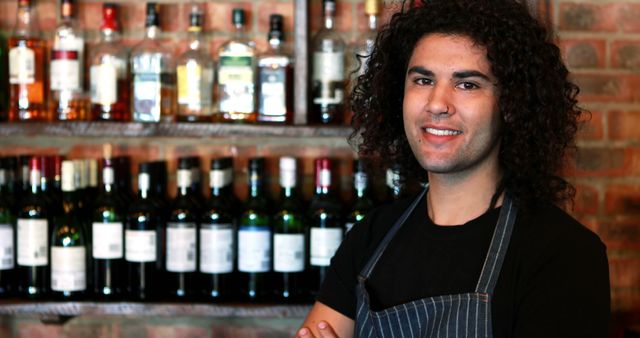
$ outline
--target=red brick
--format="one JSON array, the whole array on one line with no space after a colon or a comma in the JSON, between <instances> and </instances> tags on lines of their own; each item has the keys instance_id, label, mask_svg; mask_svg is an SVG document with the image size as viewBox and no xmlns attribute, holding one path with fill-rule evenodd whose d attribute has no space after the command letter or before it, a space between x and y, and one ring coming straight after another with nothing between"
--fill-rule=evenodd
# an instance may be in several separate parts
<instances>
[{"instance_id":1,"label":"red brick","mask_svg":"<svg viewBox=\"0 0 640 338\"><path fill-rule=\"evenodd\" d=\"M38 20L40 25L40 28L44 31L46 36L51 36L46 33L52 34L58 24L57 20L57 16L58 10L57 1L46 0L48 1L38 1L36 6Z\"/></svg>"},{"instance_id":2,"label":"red brick","mask_svg":"<svg viewBox=\"0 0 640 338\"><path fill-rule=\"evenodd\" d=\"M613 313L620 312L636 312L640 311L640 292L637 288L629 289L622 289L612 288L611 293L611 309Z\"/></svg>"},{"instance_id":3,"label":"red brick","mask_svg":"<svg viewBox=\"0 0 640 338\"><path fill-rule=\"evenodd\" d=\"M580 223L593 232L599 235L598 231L599 221L597 217L596 216L580 215L573 213L572 212L572 216Z\"/></svg>"},{"instance_id":4,"label":"red brick","mask_svg":"<svg viewBox=\"0 0 640 338\"><path fill-rule=\"evenodd\" d=\"M605 64L605 57L606 43L604 40L596 39L568 39L560 41L560 47L567 64L570 68L603 68Z\"/></svg>"},{"instance_id":5,"label":"red brick","mask_svg":"<svg viewBox=\"0 0 640 338\"><path fill-rule=\"evenodd\" d=\"M611 67L616 68L626 69L633 70L640 70L640 41L636 40L632 40L630 41L616 41L611 44Z\"/></svg>"},{"instance_id":6,"label":"red brick","mask_svg":"<svg viewBox=\"0 0 640 338\"><path fill-rule=\"evenodd\" d=\"M37 323L27 322L19 322L16 324L17 336L19 338L54 338L64 336L62 331L63 326L59 325L46 325L36 322Z\"/></svg>"},{"instance_id":7,"label":"red brick","mask_svg":"<svg viewBox=\"0 0 640 338\"><path fill-rule=\"evenodd\" d=\"M78 2L78 9L77 16L79 23L81 29L88 30L99 30L102 23L102 3L88 2Z\"/></svg>"},{"instance_id":8,"label":"red brick","mask_svg":"<svg viewBox=\"0 0 640 338\"><path fill-rule=\"evenodd\" d=\"M636 141L640 140L640 111L627 112L617 111L611 111L608 116L608 126L609 138L613 140L617 140Z\"/></svg>"},{"instance_id":9,"label":"red brick","mask_svg":"<svg viewBox=\"0 0 640 338\"><path fill-rule=\"evenodd\" d=\"M253 9L252 3L248 2L217 2L210 4L206 7L205 28L206 31L222 32L230 32L233 30L232 17L232 10L235 8L241 8L245 10L246 14L246 28L248 31L252 31L253 16L252 7Z\"/></svg>"},{"instance_id":10,"label":"red brick","mask_svg":"<svg viewBox=\"0 0 640 338\"><path fill-rule=\"evenodd\" d=\"M189 15L191 8L190 4L184 3L180 4L160 4L160 11L161 27L163 31L170 32L186 32L188 28L189 22Z\"/></svg>"},{"instance_id":11,"label":"red brick","mask_svg":"<svg viewBox=\"0 0 640 338\"><path fill-rule=\"evenodd\" d=\"M353 23L352 19L353 5L352 3L341 2L337 2L336 5L335 22L334 20L335 29L340 32L347 32L351 31ZM310 4L310 15L309 19L311 30L311 37L324 25L323 19L322 2L317 2L315 1Z\"/></svg>"},{"instance_id":12,"label":"red brick","mask_svg":"<svg viewBox=\"0 0 640 338\"><path fill-rule=\"evenodd\" d=\"M579 149L574 162L569 162L568 172L576 176L622 176L628 174L628 168L631 166L632 156L625 148L589 148L583 147Z\"/></svg>"},{"instance_id":13,"label":"red brick","mask_svg":"<svg viewBox=\"0 0 640 338\"><path fill-rule=\"evenodd\" d=\"M14 28L17 15L17 1L0 1L0 30L6 31L10 31Z\"/></svg>"},{"instance_id":14,"label":"red brick","mask_svg":"<svg viewBox=\"0 0 640 338\"><path fill-rule=\"evenodd\" d=\"M615 257L609 259L610 279L612 289L613 288L632 288L640 285L640 257Z\"/></svg>"},{"instance_id":15,"label":"red brick","mask_svg":"<svg viewBox=\"0 0 640 338\"><path fill-rule=\"evenodd\" d=\"M584 114L581 118L581 123L578 130L577 139L582 141L593 140L599 140L603 139L604 135L603 118L604 120L603 113L599 111L590 111L590 114Z\"/></svg>"},{"instance_id":16,"label":"red brick","mask_svg":"<svg viewBox=\"0 0 640 338\"><path fill-rule=\"evenodd\" d=\"M609 250L640 250L640 217L624 216L626 217L618 217L614 220L600 221L598 223L597 232Z\"/></svg>"},{"instance_id":17,"label":"red brick","mask_svg":"<svg viewBox=\"0 0 640 338\"><path fill-rule=\"evenodd\" d=\"M258 32L263 33L267 33L269 30L269 18L271 14L281 14L284 18L284 32L286 41L291 43L293 42L294 18L294 5L292 1L287 2L269 1L257 1L258 28ZM266 34L260 34L263 35L266 37Z\"/></svg>"},{"instance_id":18,"label":"red brick","mask_svg":"<svg viewBox=\"0 0 640 338\"><path fill-rule=\"evenodd\" d=\"M612 185L607 188L605 195L605 210L608 215L619 215L623 214L628 215L630 214L635 215L640 215L640 185Z\"/></svg>"},{"instance_id":19,"label":"red brick","mask_svg":"<svg viewBox=\"0 0 640 338\"><path fill-rule=\"evenodd\" d=\"M560 30L573 31L605 31L610 32L615 31L617 26L616 19L616 14L618 10L618 6L614 4L577 3L573 2L561 3L559 7L559 26Z\"/></svg>"},{"instance_id":20,"label":"red brick","mask_svg":"<svg viewBox=\"0 0 640 338\"><path fill-rule=\"evenodd\" d=\"M636 3L631 3L628 1L624 1L624 3L621 3L617 12L617 21L619 29L624 32L631 32L635 33L640 32L640 23L637 18L640 17L640 4Z\"/></svg>"},{"instance_id":21,"label":"red brick","mask_svg":"<svg viewBox=\"0 0 640 338\"><path fill-rule=\"evenodd\" d=\"M598 212L599 200L599 195L598 191L594 186L582 185L576 185L576 190L575 203L573 212L583 214L595 214Z\"/></svg>"},{"instance_id":22,"label":"red brick","mask_svg":"<svg viewBox=\"0 0 640 338\"><path fill-rule=\"evenodd\" d=\"M634 88L639 88L640 82L640 75L633 74L621 75L616 75L580 73L573 73L573 79L579 86L581 90L578 100L581 102L633 102L640 99L640 93Z\"/></svg>"},{"instance_id":23,"label":"red brick","mask_svg":"<svg viewBox=\"0 0 640 338\"><path fill-rule=\"evenodd\" d=\"M146 6L144 2L134 2L121 3L119 9L120 11L119 16L123 31L141 30L145 29L144 28L146 16Z\"/></svg>"}]
</instances>

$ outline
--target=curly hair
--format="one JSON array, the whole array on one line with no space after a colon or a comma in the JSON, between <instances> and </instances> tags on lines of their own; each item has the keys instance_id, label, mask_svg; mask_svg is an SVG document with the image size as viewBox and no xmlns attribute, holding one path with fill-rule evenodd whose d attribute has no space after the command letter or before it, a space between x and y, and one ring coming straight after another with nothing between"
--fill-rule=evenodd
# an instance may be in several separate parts
<instances>
[{"instance_id":1,"label":"curly hair","mask_svg":"<svg viewBox=\"0 0 640 338\"><path fill-rule=\"evenodd\" d=\"M499 160L504 172L502 186L509 190L515 201L524 210L539 201L563 202L572 201L575 194L573 186L560 176L568 150L575 150L575 136L581 114L585 113L577 104L578 87L567 78L569 73L562 60L559 49L553 42L547 29L530 14L525 6L513 0L423 0L418 4L404 2L401 8L380 31L369 59L366 72L358 78L351 94L351 104L354 115L351 123L354 129L349 141L356 146L361 157L378 157L384 164L399 163L405 168L405 180L427 181L427 175L414 156L405 135L402 110L405 78L408 62L417 43L425 34L438 33L465 36L486 49L492 72L498 80L499 90L498 108L502 121Z\"/></svg>"}]
</instances>

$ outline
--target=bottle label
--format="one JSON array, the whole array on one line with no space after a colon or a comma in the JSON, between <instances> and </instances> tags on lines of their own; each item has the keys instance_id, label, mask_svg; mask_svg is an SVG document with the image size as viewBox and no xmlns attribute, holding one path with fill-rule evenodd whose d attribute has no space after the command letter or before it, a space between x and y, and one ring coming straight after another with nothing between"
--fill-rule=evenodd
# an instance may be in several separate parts
<instances>
[{"instance_id":1,"label":"bottle label","mask_svg":"<svg viewBox=\"0 0 640 338\"><path fill-rule=\"evenodd\" d=\"M342 242L343 230L339 228L320 228L312 227L310 234L310 263L314 266L329 266L331 259Z\"/></svg>"},{"instance_id":2,"label":"bottle label","mask_svg":"<svg viewBox=\"0 0 640 338\"><path fill-rule=\"evenodd\" d=\"M121 222L105 223L94 222L92 226L92 235L93 245L92 254L94 259L119 259L123 258L123 225Z\"/></svg>"},{"instance_id":3,"label":"bottle label","mask_svg":"<svg viewBox=\"0 0 640 338\"><path fill-rule=\"evenodd\" d=\"M133 88L134 121L139 122L156 122L160 121L161 109L161 75L158 73L134 73Z\"/></svg>"},{"instance_id":4,"label":"bottle label","mask_svg":"<svg viewBox=\"0 0 640 338\"><path fill-rule=\"evenodd\" d=\"M211 105L212 101L213 68L203 68L193 60L189 60L187 64L178 66L177 69L178 103L182 105L186 105L192 111L197 111L202 109Z\"/></svg>"},{"instance_id":5,"label":"bottle label","mask_svg":"<svg viewBox=\"0 0 640 338\"><path fill-rule=\"evenodd\" d=\"M17 261L18 265L27 266L44 266L48 265L48 240L49 236L48 227L48 223L46 219L18 219L17 224L17 248L18 254Z\"/></svg>"},{"instance_id":6,"label":"bottle label","mask_svg":"<svg viewBox=\"0 0 640 338\"><path fill-rule=\"evenodd\" d=\"M253 67L254 59L252 56L220 56L219 72L218 76L219 82L219 103L221 112L253 113L255 104L254 89L254 71Z\"/></svg>"},{"instance_id":7,"label":"bottle label","mask_svg":"<svg viewBox=\"0 0 640 338\"><path fill-rule=\"evenodd\" d=\"M190 186L192 182L192 171L189 169L181 169L177 170L176 175L177 187L181 187L186 188L190 187Z\"/></svg>"},{"instance_id":8,"label":"bottle label","mask_svg":"<svg viewBox=\"0 0 640 338\"><path fill-rule=\"evenodd\" d=\"M90 67L91 89L91 101L93 104L97 104L105 106L109 106L117 102L117 70L114 64L105 63L103 64L95 65Z\"/></svg>"},{"instance_id":9,"label":"bottle label","mask_svg":"<svg viewBox=\"0 0 640 338\"><path fill-rule=\"evenodd\" d=\"M35 81L35 74L36 70L35 61L35 52L30 48L23 46L13 47L9 52L9 58L10 84L33 84Z\"/></svg>"},{"instance_id":10,"label":"bottle label","mask_svg":"<svg viewBox=\"0 0 640 338\"><path fill-rule=\"evenodd\" d=\"M167 254L166 270L172 272L196 272L196 225L193 223L167 223L167 230L166 238L167 244Z\"/></svg>"},{"instance_id":11,"label":"bottle label","mask_svg":"<svg viewBox=\"0 0 640 338\"><path fill-rule=\"evenodd\" d=\"M285 85L286 81L286 75L285 68L280 68L274 69L265 66L260 68L260 76L259 80L260 86L260 100L261 114L267 116L273 117L286 116L286 89Z\"/></svg>"},{"instance_id":12,"label":"bottle label","mask_svg":"<svg viewBox=\"0 0 640 338\"><path fill-rule=\"evenodd\" d=\"M274 271L279 272L300 272L304 271L304 261L305 257L304 252L304 247L305 243L303 234L274 234Z\"/></svg>"},{"instance_id":13,"label":"bottle label","mask_svg":"<svg viewBox=\"0 0 640 338\"><path fill-rule=\"evenodd\" d=\"M84 246L78 247L68 247L52 246L51 251L52 260L51 269L51 289L54 291L72 292L73 291L82 291L86 289L86 252Z\"/></svg>"},{"instance_id":14,"label":"bottle label","mask_svg":"<svg viewBox=\"0 0 640 338\"><path fill-rule=\"evenodd\" d=\"M267 227L241 227L238 232L238 270L242 272L268 272L271 268L271 230Z\"/></svg>"},{"instance_id":15,"label":"bottle label","mask_svg":"<svg viewBox=\"0 0 640 338\"><path fill-rule=\"evenodd\" d=\"M14 268L14 234L12 226L9 224L0 224L0 270L6 270Z\"/></svg>"},{"instance_id":16,"label":"bottle label","mask_svg":"<svg viewBox=\"0 0 640 338\"><path fill-rule=\"evenodd\" d=\"M221 170L210 170L210 188L221 188L227 185L232 182L233 172L231 168Z\"/></svg>"},{"instance_id":17,"label":"bottle label","mask_svg":"<svg viewBox=\"0 0 640 338\"><path fill-rule=\"evenodd\" d=\"M233 272L233 263L234 257L233 253L234 245L233 229L231 224L223 224L219 225L202 225L200 231L200 271L204 273L219 274Z\"/></svg>"},{"instance_id":18,"label":"bottle label","mask_svg":"<svg viewBox=\"0 0 640 338\"><path fill-rule=\"evenodd\" d=\"M156 233L154 230L125 230L125 257L126 261L135 262L153 262L157 260Z\"/></svg>"},{"instance_id":19,"label":"bottle label","mask_svg":"<svg viewBox=\"0 0 640 338\"><path fill-rule=\"evenodd\" d=\"M316 104L330 105L328 104L342 104L344 100L344 52L314 52L313 59L314 63L313 70L314 94L313 102Z\"/></svg>"},{"instance_id":20,"label":"bottle label","mask_svg":"<svg viewBox=\"0 0 640 338\"><path fill-rule=\"evenodd\" d=\"M360 172L356 172L354 175L354 187L357 191L361 191L366 189L367 188L368 178L366 173Z\"/></svg>"},{"instance_id":21,"label":"bottle label","mask_svg":"<svg viewBox=\"0 0 640 338\"><path fill-rule=\"evenodd\" d=\"M80 68L80 54L79 50L53 50L51 54L50 73L50 85L52 90L72 90L76 91L81 89Z\"/></svg>"}]
</instances>

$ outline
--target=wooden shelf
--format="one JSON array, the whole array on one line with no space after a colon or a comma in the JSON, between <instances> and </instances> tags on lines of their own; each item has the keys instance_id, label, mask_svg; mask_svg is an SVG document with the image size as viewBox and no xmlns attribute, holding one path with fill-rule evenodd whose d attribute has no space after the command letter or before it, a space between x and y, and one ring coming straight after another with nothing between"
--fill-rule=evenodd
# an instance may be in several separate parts
<instances>
[{"instance_id":1,"label":"wooden shelf","mask_svg":"<svg viewBox=\"0 0 640 338\"><path fill-rule=\"evenodd\" d=\"M347 126L291 126L269 125L251 125L208 123L140 123L96 122L23 122L21 123L0 123L0 137L28 136L73 137L177 137L197 138L212 137L210 138L235 136L250 137L276 137L321 138L325 137L334 138L347 138L351 132L351 128Z\"/></svg>"}]
</instances>

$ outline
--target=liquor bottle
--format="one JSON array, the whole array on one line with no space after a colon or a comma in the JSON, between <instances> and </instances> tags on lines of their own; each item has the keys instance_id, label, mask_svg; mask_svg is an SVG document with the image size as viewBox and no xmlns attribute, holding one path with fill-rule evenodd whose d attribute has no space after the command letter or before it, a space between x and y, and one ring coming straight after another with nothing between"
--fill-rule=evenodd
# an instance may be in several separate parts
<instances>
[{"instance_id":1,"label":"liquor bottle","mask_svg":"<svg viewBox=\"0 0 640 338\"><path fill-rule=\"evenodd\" d=\"M377 36L378 17L380 10L380 0L365 0L364 12L367 18L367 28L356 40L353 46L353 49L349 56L349 74L351 78L349 82L351 91L355 85L358 76L363 75L367 68L367 64Z\"/></svg>"},{"instance_id":2,"label":"liquor bottle","mask_svg":"<svg viewBox=\"0 0 640 338\"><path fill-rule=\"evenodd\" d=\"M282 157L279 162L280 172L281 199L280 206L273 219L273 256L274 286L276 300L292 302L301 301L304 294L305 246L306 246L303 202L296 192L296 160L291 157Z\"/></svg>"},{"instance_id":3,"label":"liquor bottle","mask_svg":"<svg viewBox=\"0 0 640 338\"><path fill-rule=\"evenodd\" d=\"M93 120L112 121L131 121L130 105L131 101L130 94L131 88L129 83L130 79L128 60L128 50L121 42L117 19L118 11L116 4L105 3L102 10L103 18L100 30L101 34L101 40L92 50L90 61L91 114Z\"/></svg>"},{"instance_id":4,"label":"liquor bottle","mask_svg":"<svg viewBox=\"0 0 640 338\"><path fill-rule=\"evenodd\" d=\"M233 190L233 159L228 157L211 160L209 185L211 189L210 197L205 205L201 223L199 227L199 263L200 279L204 296L208 299L214 301L227 301L234 298L237 285L234 278L235 242L235 230L238 214L234 208L236 200Z\"/></svg>"},{"instance_id":5,"label":"liquor bottle","mask_svg":"<svg viewBox=\"0 0 640 338\"><path fill-rule=\"evenodd\" d=\"M239 219L238 238L238 263L239 279L238 286L241 299L257 302L267 300L269 295L272 291L269 281L269 273L272 267L272 230L270 216L270 204L264 188L264 174L265 162L264 158L251 158L248 165L249 187L249 192L244 211Z\"/></svg>"},{"instance_id":6,"label":"liquor bottle","mask_svg":"<svg viewBox=\"0 0 640 338\"><path fill-rule=\"evenodd\" d=\"M258 84L257 88L258 92L258 122L268 122L289 124L293 123L293 62L291 57L284 47L283 24L283 17L279 14L272 14L270 17L270 30L268 35L269 49L262 55L258 59Z\"/></svg>"},{"instance_id":7,"label":"liquor bottle","mask_svg":"<svg viewBox=\"0 0 640 338\"><path fill-rule=\"evenodd\" d=\"M338 124L342 123L344 106L345 92L345 69L344 65L345 61L345 43L334 29L334 17L336 6L335 0L323 0L324 26L315 36L312 43L313 53L312 76L312 115L310 119L312 122L324 124Z\"/></svg>"},{"instance_id":8,"label":"liquor bottle","mask_svg":"<svg viewBox=\"0 0 640 338\"><path fill-rule=\"evenodd\" d=\"M78 27L74 18L75 12L75 0L61 0L61 22L54 34L50 60L50 84L53 115L57 120L87 120L88 110L84 89L84 48L85 42L82 32Z\"/></svg>"},{"instance_id":9,"label":"liquor bottle","mask_svg":"<svg viewBox=\"0 0 640 338\"><path fill-rule=\"evenodd\" d=\"M149 163L141 163L139 167L138 182L138 197L133 203L127 216L125 227L125 255L127 275L126 280L126 292L130 300L147 301L159 296L159 288L162 275L162 268L160 250L162 250L161 234L164 230L161 218L159 214L158 206L151 197L150 189L151 183L151 167Z\"/></svg>"},{"instance_id":10,"label":"liquor bottle","mask_svg":"<svg viewBox=\"0 0 640 338\"><path fill-rule=\"evenodd\" d=\"M199 211L194 197L191 193L191 164L188 158L179 159L177 174L177 194L171 205L171 210L166 227L166 279L164 284L167 288L167 292L170 298L185 300L192 299L197 293L196 281L198 261L197 234Z\"/></svg>"},{"instance_id":11,"label":"liquor bottle","mask_svg":"<svg viewBox=\"0 0 640 338\"><path fill-rule=\"evenodd\" d=\"M7 48L7 41L4 35L0 33L0 122L8 121L8 110L9 88L8 61Z\"/></svg>"},{"instance_id":12,"label":"liquor bottle","mask_svg":"<svg viewBox=\"0 0 640 338\"><path fill-rule=\"evenodd\" d=\"M159 39L160 31L159 4L150 2L147 6L146 29L145 39L133 48L131 55L132 83L132 99L133 121L140 122L169 122L173 120L175 107L175 66L173 57L170 50L163 45Z\"/></svg>"},{"instance_id":13,"label":"liquor bottle","mask_svg":"<svg viewBox=\"0 0 640 338\"><path fill-rule=\"evenodd\" d=\"M254 43L246 35L244 26L246 22L244 9L235 8L232 12L232 20L234 27L233 37L222 45L218 50L219 58L217 73L218 83L218 115L213 119L221 121L244 122L256 122L256 116L255 108L256 102L255 83L256 61L256 54Z\"/></svg>"},{"instance_id":14,"label":"liquor bottle","mask_svg":"<svg viewBox=\"0 0 640 338\"><path fill-rule=\"evenodd\" d=\"M329 268L330 261L342 240L344 231L343 229L341 204L334 195L332 188L332 162L326 158L320 158L315 160L315 192L310 204L309 213L310 220L309 247L309 285L311 294L315 294L319 288Z\"/></svg>"},{"instance_id":15,"label":"liquor bottle","mask_svg":"<svg viewBox=\"0 0 640 338\"><path fill-rule=\"evenodd\" d=\"M115 173L108 146L107 147L102 170L102 188L95 202L95 207L93 212L91 233L92 237L92 279L93 289L92 293L95 298L102 300L113 300L122 296L124 278L124 219L124 205L117 193L115 186Z\"/></svg>"},{"instance_id":16,"label":"liquor bottle","mask_svg":"<svg viewBox=\"0 0 640 338\"><path fill-rule=\"evenodd\" d=\"M369 194L369 180L368 175L365 170L365 162L360 159L353 160L353 191L354 199L345 221L345 233L351 230L354 224L364 219L366 213L374 208L374 203Z\"/></svg>"},{"instance_id":17,"label":"liquor bottle","mask_svg":"<svg viewBox=\"0 0 640 338\"><path fill-rule=\"evenodd\" d=\"M22 199L17 221L16 248L17 255L16 282L18 286L17 290L20 296L32 299L41 299L48 294L50 285L49 244L50 226L48 206L41 189L41 163L37 157L32 157L29 162L29 181L30 191Z\"/></svg>"},{"instance_id":18,"label":"liquor bottle","mask_svg":"<svg viewBox=\"0 0 640 338\"><path fill-rule=\"evenodd\" d=\"M15 286L14 283L15 278L14 274L15 262L15 227L14 206L11 193L11 182L9 178L10 167L7 158L0 158L0 298L12 295Z\"/></svg>"},{"instance_id":19,"label":"liquor bottle","mask_svg":"<svg viewBox=\"0 0 640 338\"><path fill-rule=\"evenodd\" d=\"M183 121L196 122L209 121L212 117L214 64L212 59L208 52L201 35L203 24L203 14L198 6L193 5L189 18L188 39L189 43L188 50L179 56L177 60L177 80L178 104L177 121Z\"/></svg>"},{"instance_id":20,"label":"liquor bottle","mask_svg":"<svg viewBox=\"0 0 640 338\"><path fill-rule=\"evenodd\" d=\"M51 291L54 298L65 300L76 300L84 298L87 292L86 252L84 227L78 207L74 183L74 165L72 161L62 161L62 185L63 197L62 202L64 214L54 217L53 221L54 227L51 237Z\"/></svg>"},{"instance_id":21,"label":"liquor bottle","mask_svg":"<svg viewBox=\"0 0 640 338\"><path fill-rule=\"evenodd\" d=\"M48 91L47 84L45 54L46 42L42 39L31 0L18 0L18 9L16 25L12 34L9 39L9 78L10 86L9 121L46 121L51 120L51 116L46 108L47 99L46 95Z\"/></svg>"}]
</instances>

